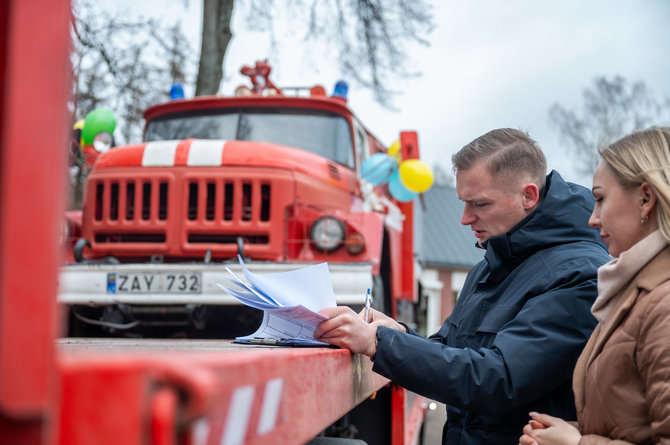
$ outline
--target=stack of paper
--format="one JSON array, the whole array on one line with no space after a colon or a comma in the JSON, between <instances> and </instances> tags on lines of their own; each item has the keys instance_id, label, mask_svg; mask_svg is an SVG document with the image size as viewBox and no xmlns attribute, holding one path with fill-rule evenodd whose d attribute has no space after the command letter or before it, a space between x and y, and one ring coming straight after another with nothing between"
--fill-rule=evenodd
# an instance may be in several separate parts
<instances>
[{"instance_id":1,"label":"stack of paper","mask_svg":"<svg viewBox=\"0 0 670 445\"><path fill-rule=\"evenodd\" d=\"M314 339L313 333L317 325L327 318L317 313L322 309L335 306L335 299L327 263L322 263L286 272L270 274L256 275L249 272L240 256L237 255L246 281L226 267L232 278L227 279L231 286L217 285L241 303L265 311L261 325L257 331L247 336L236 338L236 342L289 345L327 345Z\"/></svg>"}]
</instances>

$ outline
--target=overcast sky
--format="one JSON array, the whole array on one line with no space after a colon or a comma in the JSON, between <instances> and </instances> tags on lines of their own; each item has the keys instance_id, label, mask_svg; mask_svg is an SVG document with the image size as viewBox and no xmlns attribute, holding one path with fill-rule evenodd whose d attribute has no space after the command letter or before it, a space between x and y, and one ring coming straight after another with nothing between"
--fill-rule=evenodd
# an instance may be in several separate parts
<instances>
[{"instance_id":1,"label":"overcast sky","mask_svg":"<svg viewBox=\"0 0 670 445\"><path fill-rule=\"evenodd\" d=\"M595 77L621 75L631 82L642 80L656 97L670 96L670 0L434 0L433 7L435 28L428 37L430 47L411 45L407 62L409 67L422 73L420 77L403 81L401 94L394 101L398 111L388 110L375 103L370 93L350 81L349 104L361 121L388 146L397 138L401 129L418 131L422 159L431 166L438 162L450 171L450 155L476 137L494 128L505 127L522 128L539 142L547 154L550 169L557 169L566 179L590 186L590 179L578 175L569 151L549 122L548 110L555 101L575 111L581 107L582 89L591 86ZM279 85L324 85L329 92L340 77L336 61L324 50L307 49L295 24L279 16L275 21L284 26L276 34L279 47L271 48L269 34L249 30L242 14L234 14L232 39L224 62L225 78L221 89L223 94L231 94L236 86L246 82L238 72L242 65L268 58L273 68L273 81ZM179 21L196 54L200 51L201 1L156 0L144 1L116 0L129 14L160 17L164 24L171 25Z\"/></svg>"}]
</instances>

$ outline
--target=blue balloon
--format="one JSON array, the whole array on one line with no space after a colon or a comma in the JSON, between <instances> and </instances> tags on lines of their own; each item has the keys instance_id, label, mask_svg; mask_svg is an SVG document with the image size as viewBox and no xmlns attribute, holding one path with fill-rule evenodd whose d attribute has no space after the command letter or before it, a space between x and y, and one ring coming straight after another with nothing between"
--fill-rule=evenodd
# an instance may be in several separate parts
<instances>
[{"instance_id":1,"label":"blue balloon","mask_svg":"<svg viewBox=\"0 0 670 445\"><path fill-rule=\"evenodd\" d=\"M396 170L398 165L396 159L391 157L384 153L376 153L365 160L362 165L361 172L362 178L373 185L385 184Z\"/></svg>"},{"instance_id":2,"label":"blue balloon","mask_svg":"<svg viewBox=\"0 0 670 445\"><path fill-rule=\"evenodd\" d=\"M407 202L412 200L419 194L411 190L406 187L403 183L398 170L396 170L393 174L389 180L389 191L393 198L401 202Z\"/></svg>"}]
</instances>

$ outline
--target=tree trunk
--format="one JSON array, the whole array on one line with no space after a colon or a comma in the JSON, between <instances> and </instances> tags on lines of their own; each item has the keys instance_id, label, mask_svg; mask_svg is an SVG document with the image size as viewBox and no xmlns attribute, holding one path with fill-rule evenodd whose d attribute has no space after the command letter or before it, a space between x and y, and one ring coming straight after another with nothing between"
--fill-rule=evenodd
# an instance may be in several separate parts
<instances>
[{"instance_id":1,"label":"tree trunk","mask_svg":"<svg viewBox=\"0 0 670 445\"><path fill-rule=\"evenodd\" d=\"M232 37L232 33L230 25L233 10L234 0L203 0L203 22L201 52L195 91L195 96L208 95L213 95L217 93L223 76L223 59L228 45Z\"/></svg>"}]
</instances>

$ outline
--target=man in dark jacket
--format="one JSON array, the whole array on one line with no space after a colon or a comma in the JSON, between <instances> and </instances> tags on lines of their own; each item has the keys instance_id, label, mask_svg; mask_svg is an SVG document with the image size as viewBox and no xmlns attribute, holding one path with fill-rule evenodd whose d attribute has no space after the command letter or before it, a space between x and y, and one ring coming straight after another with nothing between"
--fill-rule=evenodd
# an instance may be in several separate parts
<instances>
[{"instance_id":1,"label":"man in dark jacket","mask_svg":"<svg viewBox=\"0 0 670 445\"><path fill-rule=\"evenodd\" d=\"M555 170L545 177L546 159L536 143L520 130L498 129L477 138L452 157L457 175L457 195L466 203L461 223L471 226L486 257L469 272L456 306L439 331L428 339L374 310L370 325L347 307L330 308L321 312L330 318L314 331L318 339L370 356L374 362L373 370L410 390L447 405L447 421L442 442L449 444L517 444L521 429L527 423L529 411L544 412L567 419L576 419L571 383L572 372L577 359L595 324L590 308L597 294L596 282L597 268L611 259L596 231L587 224L594 202L590 192L582 186L566 183Z\"/></svg>"}]
</instances>

